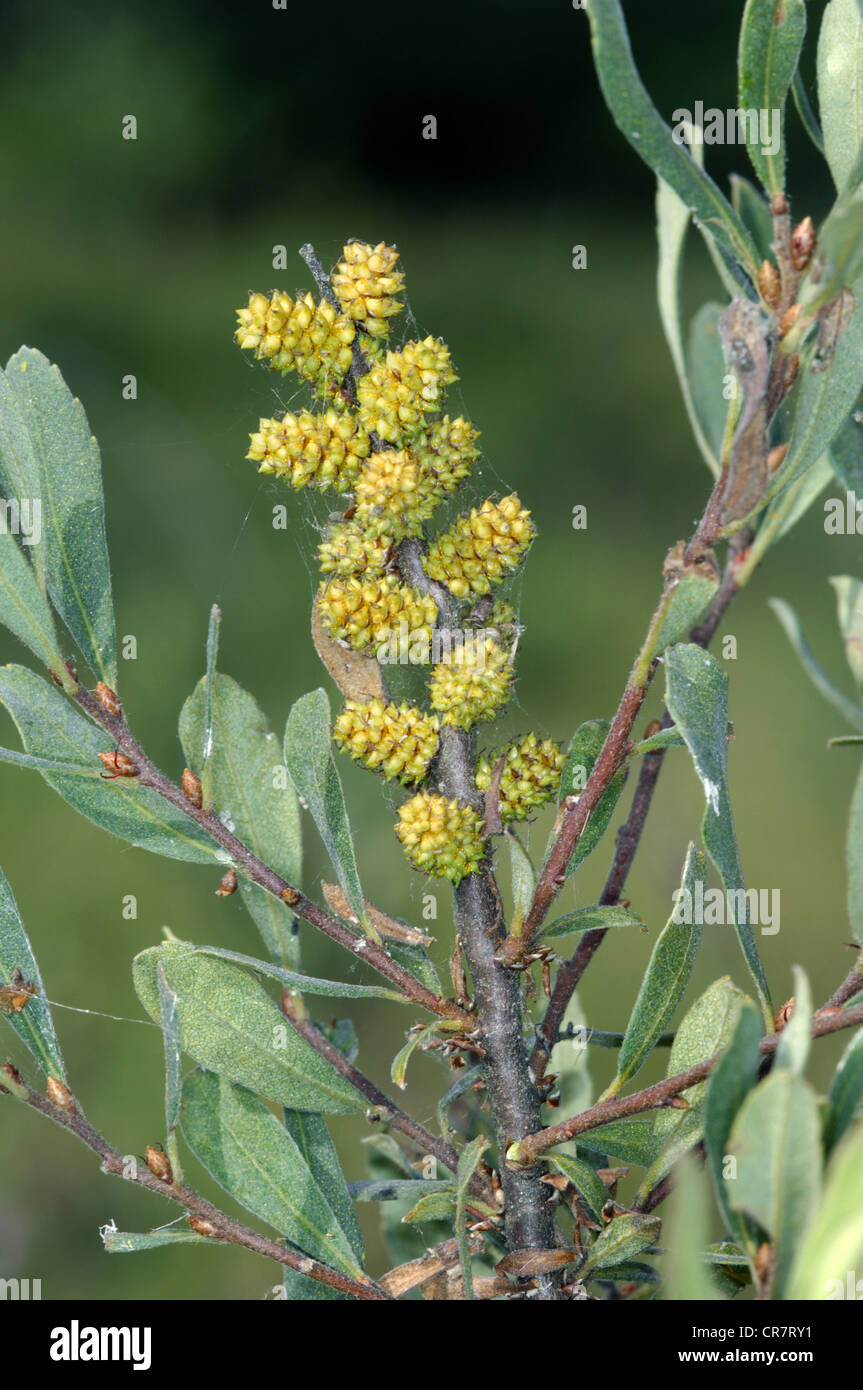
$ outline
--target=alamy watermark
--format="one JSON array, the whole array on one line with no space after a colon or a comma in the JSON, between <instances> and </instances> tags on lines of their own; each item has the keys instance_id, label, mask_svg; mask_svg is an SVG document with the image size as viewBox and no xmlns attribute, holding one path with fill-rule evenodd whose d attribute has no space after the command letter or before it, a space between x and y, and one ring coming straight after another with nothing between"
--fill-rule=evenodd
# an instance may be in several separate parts
<instances>
[{"instance_id":1,"label":"alamy watermark","mask_svg":"<svg viewBox=\"0 0 863 1390\"><path fill-rule=\"evenodd\" d=\"M678 108L672 113L672 137L676 143L693 146L742 144L753 146L760 144L762 156L775 156L780 149L782 124L781 108L729 108L725 110L713 107L706 110L702 101L696 101L694 109Z\"/></svg>"},{"instance_id":2,"label":"alamy watermark","mask_svg":"<svg viewBox=\"0 0 863 1390\"><path fill-rule=\"evenodd\" d=\"M429 665L460 658L473 671L481 672L485 669L488 640L497 636L497 629L456 629L444 628L411 630L406 619L401 618L396 628L387 630L376 646L375 655L380 665Z\"/></svg>"},{"instance_id":3,"label":"alamy watermark","mask_svg":"<svg viewBox=\"0 0 863 1390\"><path fill-rule=\"evenodd\" d=\"M42 506L40 498L5 499L0 498L0 534L9 534L20 536L22 543L26 545L40 544L42 533Z\"/></svg>"},{"instance_id":4,"label":"alamy watermark","mask_svg":"<svg viewBox=\"0 0 863 1390\"><path fill-rule=\"evenodd\" d=\"M678 887L672 895L673 910L671 921L677 925L733 925L747 923L760 927L762 935L775 935L780 929L780 889L705 889L703 882L697 879L693 892L685 887Z\"/></svg>"}]
</instances>

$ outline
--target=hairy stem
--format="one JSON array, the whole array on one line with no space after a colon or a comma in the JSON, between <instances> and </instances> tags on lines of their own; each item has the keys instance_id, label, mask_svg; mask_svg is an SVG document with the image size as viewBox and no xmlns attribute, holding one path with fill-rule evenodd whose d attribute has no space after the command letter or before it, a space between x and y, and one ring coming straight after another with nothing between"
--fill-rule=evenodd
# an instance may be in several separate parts
<instances>
[{"instance_id":1,"label":"hairy stem","mask_svg":"<svg viewBox=\"0 0 863 1390\"><path fill-rule=\"evenodd\" d=\"M262 861L226 827L214 812L195 807L178 787L155 766L134 738L121 715L112 715L102 707L89 691L78 685L72 696L96 723L108 732L120 750L129 756L135 765L138 783L149 787L196 822L228 853L235 864L247 877L290 906L301 916L358 959L362 960L398 987L404 996L434 1015L455 1020L469 1030L475 1025L472 1017L453 1001L434 994L394 960L384 948L363 935L357 935L294 887Z\"/></svg>"},{"instance_id":2,"label":"hairy stem","mask_svg":"<svg viewBox=\"0 0 863 1390\"><path fill-rule=\"evenodd\" d=\"M665 1107L675 1097L708 1077L718 1062L721 1054L716 1054L681 1073L666 1078L643 1090L626 1097L602 1101L580 1114L533 1134L508 1151L508 1161L519 1165L535 1163L536 1159L549 1149L607 1123L651 1110ZM817 1015L812 1021L811 1036L817 1038L863 1023L863 1002L849 1008ZM762 1038L759 1045L762 1055L771 1056L778 1046L781 1034L773 1033Z\"/></svg>"},{"instance_id":3,"label":"hairy stem","mask_svg":"<svg viewBox=\"0 0 863 1390\"><path fill-rule=\"evenodd\" d=\"M457 1171L459 1155L453 1146L433 1134L403 1111L368 1078L353 1065L296 1007L289 991L284 991L282 1003L283 1010L297 1033L323 1058L364 1096L378 1117L411 1140L421 1153L432 1155L453 1172ZM490 1202L494 1202L494 1194L479 1172L475 1172L469 1183L470 1191Z\"/></svg>"},{"instance_id":4,"label":"hairy stem","mask_svg":"<svg viewBox=\"0 0 863 1390\"><path fill-rule=\"evenodd\" d=\"M470 969L476 1005L474 1028L485 1051L483 1066L501 1154L505 1153L509 1144L538 1129L541 1123L541 1101L529 1069L524 1037L520 979L518 973L502 966L496 958L506 938L501 899L489 864L484 871L467 876L455 888L455 921ZM522 1171L504 1170L503 1180L507 1242L510 1250L554 1248L555 1242L554 1212L539 1166ZM482 809L482 800L476 787L470 736L463 731L444 725L436 768L437 781L442 794ZM433 595L438 607L438 628L453 629L458 623L458 610L445 589L429 580L423 568L421 543L407 539L400 548L400 564L406 580L422 592ZM538 1283L538 1298L555 1300L555 1281L545 1275Z\"/></svg>"},{"instance_id":5,"label":"hairy stem","mask_svg":"<svg viewBox=\"0 0 863 1390\"><path fill-rule=\"evenodd\" d=\"M25 1103L74 1135L99 1156L103 1172L132 1182L176 1203L190 1213L211 1223L218 1230L218 1237L248 1249L327 1286L364 1301L392 1301L392 1296L371 1280L352 1278L310 1257L299 1254L241 1224L181 1183L165 1182L140 1165L131 1166L85 1119L75 1103L73 1109L63 1109L16 1080L13 1090Z\"/></svg>"},{"instance_id":6,"label":"hairy stem","mask_svg":"<svg viewBox=\"0 0 863 1390\"><path fill-rule=\"evenodd\" d=\"M614 857L599 901L601 905L614 905L620 901L630 869L639 846L665 756L665 749L644 756L628 818L618 833ZM536 1076L541 1077L545 1070L570 1000L590 962L607 934L605 929L585 933L572 957L559 968L548 1009L539 1030L530 1062ZM739 570L751 533L747 531L735 537L730 546L730 554L723 578L707 616L690 634L690 641L706 649L739 589ZM661 722L662 728L670 728L674 722L666 711Z\"/></svg>"}]
</instances>

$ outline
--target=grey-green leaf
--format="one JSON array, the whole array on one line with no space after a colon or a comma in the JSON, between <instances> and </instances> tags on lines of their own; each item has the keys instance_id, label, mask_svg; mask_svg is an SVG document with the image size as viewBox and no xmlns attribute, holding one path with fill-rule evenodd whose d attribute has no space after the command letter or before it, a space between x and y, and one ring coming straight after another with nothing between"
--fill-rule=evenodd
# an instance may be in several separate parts
<instances>
[{"instance_id":1,"label":"grey-green leaf","mask_svg":"<svg viewBox=\"0 0 863 1390\"><path fill-rule=\"evenodd\" d=\"M406 1042L393 1059L391 1066L391 1079L401 1090L406 1088L406 1072L409 1061L417 1047L443 1029L444 1025L443 1021L437 1020L429 1024L415 1029L409 1035Z\"/></svg>"},{"instance_id":2,"label":"grey-green leaf","mask_svg":"<svg viewBox=\"0 0 863 1390\"><path fill-rule=\"evenodd\" d=\"M363 1180L349 1184L349 1192L355 1202L374 1203L402 1200L406 1198L418 1197L424 1192L442 1193L449 1191L453 1205L455 1200L455 1183L453 1179L417 1179Z\"/></svg>"},{"instance_id":3,"label":"grey-green leaf","mask_svg":"<svg viewBox=\"0 0 863 1390\"><path fill-rule=\"evenodd\" d=\"M700 431L706 441L711 458L715 461L719 458L728 410L728 404L723 391L723 380L726 370L718 324L724 307L710 301L699 309L690 323L687 341L686 370L693 410L699 423ZM718 462L715 469L711 468L718 476Z\"/></svg>"},{"instance_id":4,"label":"grey-green leaf","mask_svg":"<svg viewBox=\"0 0 863 1390\"><path fill-rule=\"evenodd\" d=\"M421 1195L411 1208L400 1219L407 1224L422 1223L432 1221L449 1221L454 1217L456 1198L454 1184L445 1184L445 1190L438 1190Z\"/></svg>"},{"instance_id":5,"label":"grey-green leaf","mask_svg":"<svg viewBox=\"0 0 863 1390\"><path fill-rule=\"evenodd\" d=\"M845 696L827 677L815 659L795 612L784 600L773 598L768 601L784 630L794 651L814 686L843 716L853 727L863 732L863 709Z\"/></svg>"},{"instance_id":6,"label":"grey-green leaf","mask_svg":"<svg viewBox=\"0 0 863 1390\"><path fill-rule=\"evenodd\" d=\"M301 826L297 796L287 776L276 736L269 731L265 717L253 697L228 676L214 672L202 678L180 715L180 736L188 766L201 778L205 802L255 855L294 886L301 875ZM257 884L241 879L241 894L272 956L293 965L299 963L295 918L287 906Z\"/></svg>"},{"instance_id":7,"label":"grey-green leaf","mask_svg":"<svg viewBox=\"0 0 863 1390\"><path fill-rule=\"evenodd\" d=\"M774 238L773 221L768 203L761 191L748 179L734 172L730 177L732 204L752 236L760 259L773 259L772 243Z\"/></svg>"},{"instance_id":8,"label":"grey-green leaf","mask_svg":"<svg viewBox=\"0 0 863 1390\"><path fill-rule=\"evenodd\" d=\"M656 208L658 250L657 277L657 297L661 320L694 436L704 459L715 476L719 471L718 456L701 421L692 390L684 348L681 300L681 286L684 251L691 218L689 209L670 185L660 178L657 185Z\"/></svg>"},{"instance_id":9,"label":"grey-green leaf","mask_svg":"<svg viewBox=\"0 0 863 1390\"><path fill-rule=\"evenodd\" d=\"M818 1202L821 1183L821 1151L817 1099L808 1083L786 1071L774 1071L751 1092L737 1116L729 1143L729 1152L736 1160L736 1176L725 1179L729 1205L756 1220L772 1239L775 1265L771 1296L778 1301L784 1299L793 1258L802 1235Z\"/></svg>"},{"instance_id":10,"label":"grey-green leaf","mask_svg":"<svg viewBox=\"0 0 863 1390\"><path fill-rule=\"evenodd\" d=\"M594 60L604 97L615 122L643 160L668 183L718 244L729 262L739 264L754 282L758 268L757 253L747 230L718 188L676 140L656 109L641 81L633 60L620 0L588 0L587 9L590 21Z\"/></svg>"},{"instance_id":11,"label":"grey-green leaf","mask_svg":"<svg viewBox=\"0 0 863 1390\"><path fill-rule=\"evenodd\" d=\"M350 1243L293 1138L259 1099L246 1089L208 1071L198 1070L186 1077L183 1089L183 1133L187 1142L205 1168L231 1197L311 1256L355 1278L362 1272Z\"/></svg>"},{"instance_id":12,"label":"grey-green leaf","mask_svg":"<svg viewBox=\"0 0 863 1390\"><path fill-rule=\"evenodd\" d=\"M863 1030L859 1030L853 1037L843 1053L831 1083L828 1099L828 1107L824 1125L824 1148L828 1157L847 1129L863 1101Z\"/></svg>"},{"instance_id":13,"label":"grey-green leaf","mask_svg":"<svg viewBox=\"0 0 863 1390\"><path fill-rule=\"evenodd\" d=\"M165 1098L166 1135L170 1135L177 1125L181 1101L181 1049L178 1004L177 995L168 985L163 968L159 965L156 972L160 1014L159 1019L163 1035L166 1077Z\"/></svg>"},{"instance_id":14,"label":"grey-green leaf","mask_svg":"<svg viewBox=\"0 0 863 1390\"><path fill-rule=\"evenodd\" d=\"M0 371L0 491L8 501L16 500L19 510L18 519L20 523L24 506L31 508L28 519L35 522L35 506L38 501L41 527L42 488L39 467L29 430L17 396L4 372ZM41 533L39 540L27 549L44 596L46 591L45 570L45 548L41 545Z\"/></svg>"},{"instance_id":15,"label":"grey-green leaf","mask_svg":"<svg viewBox=\"0 0 863 1390\"><path fill-rule=\"evenodd\" d=\"M720 977L693 1003L681 1022L669 1055L667 1076L677 1075L720 1052L733 1036L744 996L728 977ZM700 1124L707 1082L699 1082L682 1094L690 1106L689 1111L663 1110L656 1113L654 1120L654 1132L658 1144L677 1128L697 1116Z\"/></svg>"},{"instance_id":16,"label":"grey-green leaf","mask_svg":"<svg viewBox=\"0 0 863 1390\"><path fill-rule=\"evenodd\" d=\"M855 493L856 498L863 498L863 398L859 398L834 438L829 451L830 460L837 477L846 491Z\"/></svg>"},{"instance_id":17,"label":"grey-green leaf","mask_svg":"<svg viewBox=\"0 0 863 1390\"><path fill-rule=\"evenodd\" d=\"M479 1135L465 1147L459 1157L456 1179L455 1233L459 1249L460 1260L465 1289L465 1298L469 1300L473 1298L471 1256L466 1224L466 1207L469 1191L469 1183L489 1142L485 1135Z\"/></svg>"},{"instance_id":18,"label":"grey-green leaf","mask_svg":"<svg viewBox=\"0 0 863 1390\"><path fill-rule=\"evenodd\" d=\"M837 190L844 189L863 141L863 14L858 0L831 0L824 12L818 41L817 64L820 116L826 156Z\"/></svg>"},{"instance_id":19,"label":"grey-green leaf","mask_svg":"<svg viewBox=\"0 0 863 1390\"><path fill-rule=\"evenodd\" d=\"M863 767L862 765L855 786L850 809L847 833L846 858L847 870L847 900L849 920L853 937L857 943L863 945Z\"/></svg>"},{"instance_id":20,"label":"grey-green leaf","mask_svg":"<svg viewBox=\"0 0 863 1390\"><path fill-rule=\"evenodd\" d=\"M600 753L610 726L608 720L588 720L576 730L569 747L562 772L560 790L560 801L572 793L578 794L583 790ZM626 768L615 774L591 815L567 866L566 877L570 877L598 845L612 817L626 780ZM550 850L554 840L551 836L546 853Z\"/></svg>"},{"instance_id":21,"label":"grey-green leaf","mask_svg":"<svg viewBox=\"0 0 863 1390\"><path fill-rule=\"evenodd\" d=\"M60 1080L65 1080L66 1073L50 1010L35 957L9 883L0 869L0 987L10 986L16 968L25 981L30 982L37 988L21 1009L8 1011L0 1007L0 1017L4 1017L27 1047L45 1073Z\"/></svg>"},{"instance_id":22,"label":"grey-green leaf","mask_svg":"<svg viewBox=\"0 0 863 1390\"><path fill-rule=\"evenodd\" d=\"M765 500L769 500L795 479L813 467L830 447L844 425L858 398L863 382L863 307L860 302L863 297L863 281L857 280L852 287L855 306L849 320L839 335L828 362L805 365L794 388L788 453L772 481ZM863 246L863 225L850 235L850 244ZM824 290L824 275L818 282L818 292ZM837 271L840 282L844 277Z\"/></svg>"},{"instance_id":23,"label":"grey-green leaf","mask_svg":"<svg viewBox=\"0 0 863 1390\"><path fill-rule=\"evenodd\" d=\"M343 889L359 922L370 932L342 787L332 754L330 706L326 691L319 689L302 697L295 703L288 717L284 747L285 760L291 780L312 815Z\"/></svg>"},{"instance_id":24,"label":"grey-green leaf","mask_svg":"<svg viewBox=\"0 0 863 1390\"><path fill-rule=\"evenodd\" d=\"M701 939L701 926L690 920L693 914L685 911L685 905L693 903L696 882L705 880L706 872L705 860L693 843L689 845L674 911L656 942L633 1009L619 1054L615 1091L636 1074L655 1046L658 1039L668 1027L687 988Z\"/></svg>"},{"instance_id":25,"label":"grey-green leaf","mask_svg":"<svg viewBox=\"0 0 863 1390\"><path fill-rule=\"evenodd\" d=\"M3 529L0 533L0 623L29 648L45 666L59 672L63 672L63 659L54 629L53 619L45 597L38 585L34 572L10 529Z\"/></svg>"},{"instance_id":26,"label":"grey-green leaf","mask_svg":"<svg viewBox=\"0 0 863 1390\"><path fill-rule=\"evenodd\" d=\"M510 929L511 934L518 936L531 905L536 882L536 876L530 859L515 834L511 830L506 837L510 855L513 908Z\"/></svg>"},{"instance_id":27,"label":"grey-green leaf","mask_svg":"<svg viewBox=\"0 0 863 1390\"><path fill-rule=\"evenodd\" d=\"M338 1114L360 1110L364 1104L359 1094L297 1034L255 978L226 962L199 954L187 943L166 943L143 951L133 961L133 977L136 991L147 1012L158 1022L160 1014L156 968L162 964L167 985L176 995L182 1050L202 1066L254 1091L264 1098L288 1107Z\"/></svg>"},{"instance_id":28,"label":"grey-green leaf","mask_svg":"<svg viewBox=\"0 0 863 1390\"><path fill-rule=\"evenodd\" d=\"M863 1260L863 1126L857 1126L836 1151L829 1165L822 1201L798 1248L786 1296L788 1300L801 1301L846 1299L859 1300L860 1271Z\"/></svg>"},{"instance_id":29,"label":"grey-green leaf","mask_svg":"<svg viewBox=\"0 0 863 1390\"><path fill-rule=\"evenodd\" d=\"M609 1199L609 1191L595 1170L584 1159L553 1151L548 1154L550 1163L570 1181L582 1200L591 1218L598 1223L602 1220L602 1211Z\"/></svg>"},{"instance_id":30,"label":"grey-green leaf","mask_svg":"<svg viewBox=\"0 0 863 1390\"><path fill-rule=\"evenodd\" d=\"M100 1233L106 1253L137 1253L153 1249L172 1246L193 1244L220 1245L230 1249L229 1243L223 1240L203 1236L190 1229L174 1229L168 1228L146 1233L137 1233L123 1232L108 1226L102 1228Z\"/></svg>"},{"instance_id":31,"label":"grey-green leaf","mask_svg":"<svg viewBox=\"0 0 863 1390\"><path fill-rule=\"evenodd\" d=\"M797 67L806 29L806 12L803 0L748 0L741 25L738 59L739 108L757 113L759 130L753 134L747 121L747 151L754 168L766 190L772 195L784 190L785 139L784 132L786 99ZM769 122L768 132L761 131L761 118L766 111ZM778 113L778 131L773 117Z\"/></svg>"},{"instance_id":32,"label":"grey-green leaf","mask_svg":"<svg viewBox=\"0 0 863 1390\"><path fill-rule=\"evenodd\" d=\"M714 578L702 575L687 575L682 577L675 587L658 636L655 651L657 656L672 644L685 640L691 631L706 614L712 603L719 586L718 573Z\"/></svg>"},{"instance_id":33,"label":"grey-green leaf","mask_svg":"<svg viewBox=\"0 0 863 1390\"><path fill-rule=\"evenodd\" d=\"M794 982L794 1005L790 1018L781 1032L774 1062L774 1069L785 1069L795 1075L802 1076L808 1059L811 1044L812 1000L811 988L805 971L796 964L793 968Z\"/></svg>"},{"instance_id":34,"label":"grey-green leaf","mask_svg":"<svg viewBox=\"0 0 863 1390\"><path fill-rule=\"evenodd\" d=\"M587 1258L579 1271L579 1277L583 1279L596 1272L634 1259L657 1243L660 1234L662 1223L660 1218L634 1212L628 1212L616 1218L601 1232L591 1247Z\"/></svg>"},{"instance_id":35,"label":"grey-green leaf","mask_svg":"<svg viewBox=\"0 0 863 1390\"><path fill-rule=\"evenodd\" d=\"M634 926L643 929L644 924L639 916L630 910L619 906L596 905L579 909L556 920L540 932L545 940L590 931Z\"/></svg>"},{"instance_id":36,"label":"grey-green leaf","mask_svg":"<svg viewBox=\"0 0 863 1390\"><path fill-rule=\"evenodd\" d=\"M662 728L656 734L650 735L634 744L632 751L632 756L643 756L651 753L662 752L671 747L686 747L685 741L678 730L672 726L668 728Z\"/></svg>"},{"instance_id":37,"label":"grey-green leaf","mask_svg":"<svg viewBox=\"0 0 863 1390\"><path fill-rule=\"evenodd\" d=\"M851 576L833 576L830 580L836 594L839 628L845 647L846 656L850 670L858 686L863 686L863 582Z\"/></svg>"},{"instance_id":38,"label":"grey-green leaf","mask_svg":"<svg viewBox=\"0 0 863 1390\"><path fill-rule=\"evenodd\" d=\"M717 661L700 647L693 644L681 644L671 648L666 655L666 702L668 710L686 741L705 794L706 806L702 829L705 846L722 879L727 893L735 894L732 906L736 930L745 959L756 985L767 1025L772 1026L772 1012L768 986L749 919L749 909L736 840L727 783L727 748L728 732L727 677Z\"/></svg>"},{"instance_id":39,"label":"grey-green leaf","mask_svg":"<svg viewBox=\"0 0 863 1390\"><path fill-rule=\"evenodd\" d=\"M117 683L116 638L105 530L100 455L81 403L72 396L58 368L37 351L23 346L7 363L6 376L19 401L38 463L43 511L46 580L51 600L94 674L114 688Z\"/></svg>"},{"instance_id":40,"label":"grey-green leaf","mask_svg":"<svg viewBox=\"0 0 863 1390\"><path fill-rule=\"evenodd\" d=\"M173 858L207 864L230 862L225 852L196 823L149 788L140 786L135 778L102 779L98 753L112 751L114 745L106 733L88 721L56 689L27 668L11 665L0 668L0 698L15 722L27 753L57 764L57 771L39 767L46 781L72 807L96 825L138 847ZM69 771L70 766L79 768L78 774Z\"/></svg>"},{"instance_id":41,"label":"grey-green leaf","mask_svg":"<svg viewBox=\"0 0 863 1390\"><path fill-rule=\"evenodd\" d=\"M624 1162L645 1167L649 1164L655 1151L654 1138L654 1115L644 1114L625 1120L611 1122L592 1130L580 1137L578 1146L593 1153L610 1155Z\"/></svg>"},{"instance_id":42,"label":"grey-green leaf","mask_svg":"<svg viewBox=\"0 0 863 1390\"><path fill-rule=\"evenodd\" d=\"M349 1241L358 1262L362 1265L364 1258L364 1242L334 1144L325 1120L322 1116L308 1111L286 1110L282 1114L285 1127L299 1149L317 1185L328 1201Z\"/></svg>"},{"instance_id":43,"label":"grey-green leaf","mask_svg":"<svg viewBox=\"0 0 863 1390\"><path fill-rule=\"evenodd\" d=\"M702 1254L709 1238L709 1204L704 1175L688 1155L678 1165L675 1171L675 1181L664 1232L665 1256L663 1263L665 1276L662 1292L662 1299L675 1302L720 1300L721 1296L709 1272Z\"/></svg>"},{"instance_id":44,"label":"grey-green leaf","mask_svg":"<svg viewBox=\"0 0 863 1390\"><path fill-rule=\"evenodd\" d=\"M216 957L250 969L306 993L338 998L383 998L401 1003L410 1003L403 994L380 986L335 982L317 978L279 966L273 963L223 948L198 945L195 950L204 955Z\"/></svg>"},{"instance_id":45,"label":"grey-green leaf","mask_svg":"<svg viewBox=\"0 0 863 1390\"><path fill-rule=\"evenodd\" d=\"M804 474L791 483L773 499L758 527L759 537L763 528L768 527L772 530L771 545L775 543L788 533L797 522L803 517L820 494L832 480L834 473L830 453L827 452Z\"/></svg>"},{"instance_id":46,"label":"grey-green leaf","mask_svg":"<svg viewBox=\"0 0 863 1390\"><path fill-rule=\"evenodd\" d=\"M736 1116L747 1096L757 1083L761 1057L759 1049L762 1027L758 1013L751 1001L743 999L734 1031L708 1082L704 1104L704 1135L707 1157L717 1198L730 1231L745 1244L740 1225L742 1217L730 1207L723 1175L723 1168L729 1136Z\"/></svg>"}]
</instances>

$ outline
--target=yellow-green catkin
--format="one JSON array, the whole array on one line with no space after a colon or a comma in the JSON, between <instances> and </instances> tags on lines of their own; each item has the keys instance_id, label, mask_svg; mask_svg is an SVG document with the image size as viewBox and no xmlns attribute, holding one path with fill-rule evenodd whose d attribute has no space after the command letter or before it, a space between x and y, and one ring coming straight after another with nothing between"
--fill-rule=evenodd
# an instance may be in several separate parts
<instances>
[{"instance_id":1,"label":"yellow-green catkin","mask_svg":"<svg viewBox=\"0 0 863 1390\"><path fill-rule=\"evenodd\" d=\"M430 701L433 709L441 715L442 723L465 729L477 722L493 719L508 698L514 674L513 664L508 652L486 633L456 645L434 668L429 685Z\"/></svg>"},{"instance_id":2,"label":"yellow-green catkin","mask_svg":"<svg viewBox=\"0 0 863 1390\"><path fill-rule=\"evenodd\" d=\"M430 494L428 482L416 460L405 450L385 450L371 455L358 475L354 491L359 517L390 519L403 535L420 535L423 521L431 518L440 501Z\"/></svg>"},{"instance_id":3,"label":"yellow-green catkin","mask_svg":"<svg viewBox=\"0 0 863 1390\"><path fill-rule=\"evenodd\" d=\"M436 494L441 499L457 489L470 471L480 452L477 443L479 431L461 416L452 421L448 415L433 423L411 441L410 453L417 461L424 475L433 481Z\"/></svg>"},{"instance_id":4,"label":"yellow-green catkin","mask_svg":"<svg viewBox=\"0 0 863 1390\"><path fill-rule=\"evenodd\" d=\"M324 626L332 637L346 642L357 651L371 644L383 644L404 630L410 640L420 637L429 643L437 614L435 602L394 577L385 575L380 577L342 579L336 576L322 587L319 594L319 610Z\"/></svg>"},{"instance_id":5,"label":"yellow-green catkin","mask_svg":"<svg viewBox=\"0 0 863 1390\"><path fill-rule=\"evenodd\" d=\"M358 416L366 429L387 443L398 444L408 439L422 427L425 417L440 408L446 387L457 379L451 367L449 350L442 341L429 337L421 342L409 342L399 351L387 351L385 359L376 362L357 384Z\"/></svg>"},{"instance_id":6,"label":"yellow-green catkin","mask_svg":"<svg viewBox=\"0 0 863 1390\"><path fill-rule=\"evenodd\" d=\"M505 759L499 786L499 806L501 819L504 823L525 819L537 808L554 797L559 788L565 758L559 747L551 740L539 741L533 732L523 739L507 748L503 755ZM478 762L476 780L479 790L486 792L491 785L494 768L501 754L481 755Z\"/></svg>"},{"instance_id":7,"label":"yellow-green catkin","mask_svg":"<svg viewBox=\"0 0 863 1390\"><path fill-rule=\"evenodd\" d=\"M271 368L284 373L292 370L321 389L344 377L352 363L352 346L356 333L355 324L326 301L316 303L312 295L298 292L297 299L276 290L270 297L259 293L250 294L248 306L237 311L238 327L235 336L240 348L251 351Z\"/></svg>"},{"instance_id":8,"label":"yellow-green catkin","mask_svg":"<svg viewBox=\"0 0 863 1390\"><path fill-rule=\"evenodd\" d=\"M425 874L446 878L456 885L464 877L478 870L485 850L481 815L474 809L437 793L421 792L399 807L396 832L412 865Z\"/></svg>"},{"instance_id":9,"label":"yellow-green catkin","mask_svg":"<svg viewBox=\"0 0 863 1390\"><path fill-rule=\"evenodd\" d=\"M353 240L344 247L342 259L332 277L333 290L345 315L359 324L365 333L374 338L385 337L389 331L389 319L401 311L402 303L393 297L403 289L404 275L394 268L399 257L398 251L382 242L375 246Z\"/></svg>"},{"instance_id":10,"label":"yellow-green catkin","mask_svg":"<svg viewBox=\"0 0 863 1390\"><path fill-rule=\"evenodd\" d=\"M365 703L349 700L335 723L334 740L354 758L370 769L382 773L386 780L398 780L404 784L422 781L439 746L439 724L437 719L408 704L386 704L377 699Z\"/></svg>"},{"instance_id":11,"label":"yellow-green catkin","mask_svg":"<svg viewBox=\"0 0 863 1390\"><path fill-rule=\"evenodd\" d=\"M402 537L397 528L388 522L354 518L331 526L317 551L321 572L347 577L353 575L369 578L382 575L395 552L395 548Z\"/></svg>"},{"instance_id":12,"label":"yellow-green catkin","mask_svg":"<svg viewBox=\"0 0 863 1390\"><path fill-rule=\"evenodd\" d=\"M248 458L259 463L259 472L282 476L296 490L309 484L334 487L337 492L345 492L353 487L362 462L369 456L371 447L368 435L353 415L331 409L317 416L303 409L298 414L288 413L281 419L260 419L258 431L251 435Z\"/></svg>"},{"instance_id":13,"label":"yellow-green catkin","mask_svg":"<svg viewBox=\"0 0 863 1390\"><path fill-rule=\"evenodd\" d=\"M535 535L535 526L515 493L495 502L487 499L479 509L472 509L469 515L458 518L451 528L435 541L424 561L425 570L430 577L443 584L459 599L483 596L517 567Z\"/></svg>"}]
</instances>

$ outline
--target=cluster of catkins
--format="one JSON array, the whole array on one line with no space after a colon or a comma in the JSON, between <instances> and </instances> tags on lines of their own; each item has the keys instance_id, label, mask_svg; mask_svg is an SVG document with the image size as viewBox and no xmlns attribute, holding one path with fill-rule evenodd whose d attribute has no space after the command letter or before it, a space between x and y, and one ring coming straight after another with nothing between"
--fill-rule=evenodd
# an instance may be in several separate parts
<instances>
[{"instance_id":1,"label":"cluster of catkins","mask_svg":"<svg viewBox=\"0 0 863 1390\"><path fill-rule=\"evenodd\" d=\"M372 655L396 635L413 653L419 641L429 653L438 613L434 598L404 582L399 566L399 547L409 536L423 539L425 573L465 607L465 617L518 567L536 531L517 495L483 502L425 545L425 527L445 499L459 488L479 456L478 431L467 420L443 413L446 388L457 379L445 343L432 337L387 348L390 320L400 311L403 280L395 248L351 241L330 281L338 306L304 293L253 294L238 314L237 343L275 371L294 371L311 385L319 407L260 421L247 457L297 489L312 486L352 495L342 519L329 527L317 553L324 578L316 600L321 623L333 640ZM498 602L473 640L444 644L428 682L429 712L409 704L348 700L335 723L334 738L342 749L388 780L417 787L431 776L444 725L466 730L497 715L509 697L514 675L513 658L501 630L515 625L511 608ZM482 813L434 790L422 789L399 807L396 832L413 866L456 883L479 868L486 848ZM477 788L486 792L496 778L501 822L523 819L558 791L563 758L557 746L532 734L508 748L479 758Z\"/></svg>"}]
</instances>

